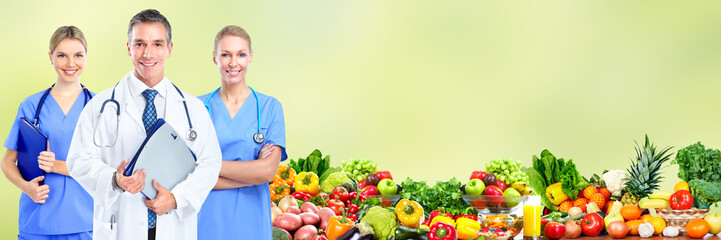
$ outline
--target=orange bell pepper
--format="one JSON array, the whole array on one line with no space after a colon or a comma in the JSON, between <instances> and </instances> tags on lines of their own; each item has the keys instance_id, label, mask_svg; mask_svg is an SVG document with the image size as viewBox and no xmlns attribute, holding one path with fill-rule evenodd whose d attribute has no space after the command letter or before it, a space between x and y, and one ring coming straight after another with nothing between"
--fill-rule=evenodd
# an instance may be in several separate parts
<instances>
[{"instance_id":1,"label":"orange bell pepper","mask_svg":"<svg viewBox=\"0 0 721 240\"><path fill-rule=\"evenodd\" d=\"M344 216L343 217L339 216L334 216L329 219L325 232L328 240L334 240L342 235L355 225Z\"/></svg>"},{"instance_id":2,"label":"orange bell pepper","mask_svg":"<svg viewBox=\"0 0 721 240\"><path fill-rule=\"evenodd\" d=\"M278 177L283 180L287 185L292 186L293 186L295 178L296 172L293 168L291 168L286 165L279 165L276 175Z\"/></svg>"},{"instance_id":3,"label":"orange bell pepper","mask_svg":"<svg viewBox=\"0 0 721 240\"><path fill-rule=\"evenodd\" d=\"M269 185L271 197L271 200L275 200L280 199L290 194L290 188L292 188L280 180Z\"/></svg>"}]
</instances>

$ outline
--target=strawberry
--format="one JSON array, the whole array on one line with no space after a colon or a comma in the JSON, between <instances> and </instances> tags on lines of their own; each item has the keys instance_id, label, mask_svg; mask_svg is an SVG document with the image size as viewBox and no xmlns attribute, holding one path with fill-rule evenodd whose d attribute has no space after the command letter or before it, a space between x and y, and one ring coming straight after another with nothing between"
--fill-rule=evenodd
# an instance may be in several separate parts
<instances>
[{"instance_id":1,"label":"strawberry","mask_svg":"<svg viewBox=\"0 0 721 240\"><path fill-rule=\"evenodd\" d=\"M611 196L611 191L606 188L601 188L599 192L604 196L606 201L608 201L609 200Z\"/></svg>"},{"instance_id":2,"label":"strawberry","mask_svg":"<svg viewBox=\"0 0 721 240\"><path fill-rule=\"evenodd\" d=\"M588 199L584 198L578 198L573 202L573 206L575 207L579 207L582 211L582 212L586 212L587 210L586 204L588 203Z\"/></svg>"},{"instance_id":3,"label":"strawberry","mask_svg":"<svg viewBox=\"0 0 721 240\"><path fill-rule=\"evenodd\" d=\"M598 190L593 186L587 186L582 192L584 197L588 199L591 199L596 192L597 194Z\"/></svg>"},{"instance_id":4,"label":"strawberry","mask_svg":"<svg viewBox=\"0 0 721 240\"><path fill-rule=\"evenodd\" d=\"M606 201L606 198L600 193L597 193L593 194L592 198L590 198L590 201L596 203L600 209L603 209L605 205Z\"/></svg>"},{"instance_id":5,"label":"strawberry","mask_svg":"<svg viewBox=\"0 0 721 240\"><path fill-rule=\"evenodd\" d=\"M559 211L568 212L568 210L574 206L573 202L566 200L567 201L563 201L559 206Z\"/></svg>"}]
</instances>

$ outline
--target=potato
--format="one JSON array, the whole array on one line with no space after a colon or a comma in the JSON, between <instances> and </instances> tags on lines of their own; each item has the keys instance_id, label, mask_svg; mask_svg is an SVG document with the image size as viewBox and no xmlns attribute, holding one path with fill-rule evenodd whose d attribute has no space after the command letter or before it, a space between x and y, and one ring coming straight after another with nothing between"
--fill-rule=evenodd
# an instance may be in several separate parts
<instances>
[{"instance_id":1,"label":"potato","mask_svg":"<svg viewBox=\"0 0 721 240\"><path fill-rule=\"evenodd\" d=\"M281 209L280 208L273 206L275 207L271 207L271 211L272 217L271 222L273 222L277 215L281 214L283 213Z\"/></svg>"},{"instance_id":2,"label":"potato","mask_svg":"<svg viewBox=\"0 0 721 240\"><path fill-rule=\"evenodd\" d=\"M299 215L303 221L303 224L306 225L315 225L320 222L320 219L318 215L314 213L310 212L300 213Z\"/></svg>"},{"instance_id":3,"label":"potato","mask_svg":"<svg viewBox=\"0 0 721 240\"><path fill-rule=\"evenodd\" d=\"M273 222L273 226L274 226L290 231L294 231L301 227L302 225L302 220L298 215L290 213L283 213L278 215L277 215L274 221Z\"/></svg>"},{"instance_id":4,"label":"potato","mask_svg":"<svg viewBox=\"0 0 721 240\"><path fill-rule=\"evenodd\" d=\"M291 213L296 214L296 215L301 213L301 209L297 207L293 206L286 208L285 214L286 213Z\"/></svg>"},{"instance_id":5,"label":"potato","mask_svg":"<svg viewBox=\"0 0 721 240\"><path fill-rule=\"evenodd\" d=\"M302 204L301 208L300 208L303 213L310 212L317 214L319 210L317 206L311 202L306 202Z\"/></svg>"},{"instance_id":6,"label":"potato","mask_svg":"<svg viewBox=\"0 0 721 240\"><path fill-rule=\"evenodd\" d=\"M334 216L336 216L334 211L331 209L327 207L323 207L318 211L318 215L320 219L320 226L319 224L320 229L325 229L330 218Z\"/></svg>"},{"instance_id":7,"label":"potato","mask_svg":"<svg viewBox=\"0 0 721 240\"><path fill-rule=\"evenodd\" d=\"M318 234L318 230L315 226L311 225L305 225L299 229L295 232L294 237L296 239L306 239L310 240L311 239Z\"/></svg>"}]
</instances>

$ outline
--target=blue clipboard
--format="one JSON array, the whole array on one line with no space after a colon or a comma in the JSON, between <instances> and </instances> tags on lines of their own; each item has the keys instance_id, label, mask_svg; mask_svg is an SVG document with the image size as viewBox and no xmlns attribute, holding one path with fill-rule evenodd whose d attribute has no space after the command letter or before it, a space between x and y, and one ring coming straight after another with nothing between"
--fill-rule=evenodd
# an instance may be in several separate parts
<instances>
[{"instance_id":1,"label":"blue clipboard","mask_svg":"<svg viewBox=\"0 0 721 240\"><path fill-rule=\"evenodd\" d=\"M17 162L17 166L23 178L28 181L45 174L43 170L39 168L38 157L41 152L47 150L47 137L34 125L24 117L20 119L17 153L18 151ZM39 185L43 185L43 181L41 181Z\"/></svg>"},{"instance_id":2,"label":"blue clipboard","mask_svg":"<svg viewBox=\"0 0 721 240\"><path fill-rule=\"evenodd\" d=\"M160 118L153 127L148 135L122 174L129 177L136 170L145 169L147 174L145 178L145 184L144 188L141 192L149 199L153 199L157 196L157 191L152 185L153 178L162 186L167 189L172 190L179 183L185 180L189 174L193 172L196 166L196 157L177 132L170 125L165 123L164 119Z\"/></svg>"}]
</instances>

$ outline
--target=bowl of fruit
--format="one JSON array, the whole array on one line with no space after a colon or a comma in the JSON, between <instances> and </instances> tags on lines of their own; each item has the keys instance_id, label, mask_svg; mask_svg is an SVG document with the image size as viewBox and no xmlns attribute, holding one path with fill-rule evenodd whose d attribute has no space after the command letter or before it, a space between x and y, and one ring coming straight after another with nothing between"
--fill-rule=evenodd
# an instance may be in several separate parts
<instances>
[{"instance_id":1,"label":"bowl of fruit","mask_svg":"<svg viewBox=\"0 0 721 240\"><path fill-rule=\"evenodd\" d=\"M525 183L528 179L527 175L521 170L521 162L507 159L498 159L489 161L485 165L487 171L473 171L470 177L470 181L460 188L465 193L462 197L467 203L478 210L479 214L483 215L496 214L509 214L519 209L524 196L532 194L532 189Z\"/></svg>"}]
</instances>

